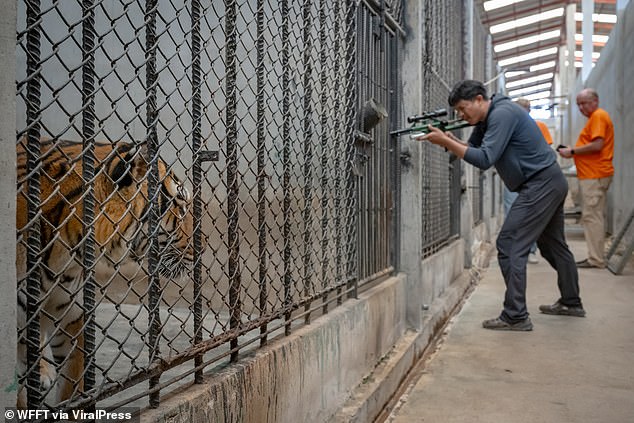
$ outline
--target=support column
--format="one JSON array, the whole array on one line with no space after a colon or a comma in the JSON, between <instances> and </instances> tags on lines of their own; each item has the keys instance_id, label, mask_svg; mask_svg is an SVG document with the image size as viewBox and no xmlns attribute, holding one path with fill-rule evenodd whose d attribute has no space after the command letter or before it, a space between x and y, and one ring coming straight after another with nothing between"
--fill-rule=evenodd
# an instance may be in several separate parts
<instances>
[{"instance_id":1,"label":"support column","mask_svg":"<svg viewBox=\"0 0 634 423\"><path fill-rule=\"evenodd\" d=\"M0 243L0 289L3 294L0 298L0 317L5 324L0 325L0 337L3 341L0 345L0 403L4 407L15 406L17 385L15 380L17 335L16 330L16 251L15 236L16 224L15 220L16 182L16 88L15 83L17 1L8 1L3 4L3 11L0 15L0 102L2 109L0 117L0 232L5 234Z\"/></svg>"},{"instance_id":2,"label":"support column","mask_svg":"<svg viewBox=\"0 0 634 423\"><path fill-rule=\"evenodd\" d=\"M400 269L407 274L407 300L406 315L407 325L414 330L420 330L422 326L422 307L425 301L422 278L422 219L421 210L422 198L421 151L418 143L410 142L404 135L396 144L400 146L401 168L401 188ZM403 101L401 121L404 123L407 115L417 114L422 110L423 74L422 70L425 32L423 14L423 9L418 2L407 2L404 12L405 23L407 27L407 34L403 44L402 83L402 97Z\"/></svg>"},{"instance_id":3,"label":"support column","mask_svg":"<svg viewBox=\"0 0 634 423\"><path fill-rule=\"evenodd\" d=\"M617 0L617 5L616 9L617 11L617 15L625 9L629 1L630 0Z\"/></svg>"},{"instance_id":4,"label":"support column","mask_svg":"<svg viewBox=\"0 0 634 423\"><path fill-rule=\"evenodd\" d=\"M568 101L565 120L565 129L562 127L562 144L570 145L574 144L575 136L572 132L572 118L574 110L576 106L576 77L575 58L576 40L575 42L576 24L575 18L576 8L576 4L573 3L566 6L566 13L565 17L566 21L566 46L568 54L565 59L567 63L567 67L561 72L565 74L565 91Z\"/></svg>"},{"instance_id":5,"label":"support column","mask_svg":"<svg viewBox=\"0 0 634 423\"><path fill-rule=\"evenodd\" d=\"M583 55L582 80L585 83L592 69L592 62L593 44L592 40L594 24L592 17L594 10L594 0L582 0L582 11L583 15L582 28L582 33L583 37L582 48Z\"/></svg>"}]
</instances>

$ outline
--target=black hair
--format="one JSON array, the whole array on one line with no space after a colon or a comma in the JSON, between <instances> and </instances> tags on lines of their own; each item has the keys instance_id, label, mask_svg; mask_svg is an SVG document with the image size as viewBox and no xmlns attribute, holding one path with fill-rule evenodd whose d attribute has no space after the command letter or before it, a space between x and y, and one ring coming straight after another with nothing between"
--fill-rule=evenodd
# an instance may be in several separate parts
<instances>
[{"instance_id":1,"label":"black hair","mask_svg":"<svg viewBox=\"0 0 634 423\"><path fill-rule=\"evenodd\" d=\"M453 107L461 100L465 100L472 101L480 94L485 101L489 99L486 89L482 82L474 80L462 80L455 84L448 98L448 102L451 107Z\"/></svg>"}]
</instances>

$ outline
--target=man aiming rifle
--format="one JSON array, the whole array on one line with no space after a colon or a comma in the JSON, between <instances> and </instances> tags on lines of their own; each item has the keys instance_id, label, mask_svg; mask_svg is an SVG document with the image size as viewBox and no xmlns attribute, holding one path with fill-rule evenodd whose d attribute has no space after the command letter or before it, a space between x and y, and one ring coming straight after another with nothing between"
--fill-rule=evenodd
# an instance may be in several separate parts
<instances>
[{"instance_id":1,"label":"man aiming rifle","mask_svg":"<svg viewBox=\"0 0 634 423\"><path fill-rule=\"evenodd\" d=\"M487 169L494 165L508 189L518 193L497 238L498 261L506 284L506 290L502 313L498 317L483 321L483 328L498 330L529 331L533 328L526 305L526 266L531 245L536 241L542 255L557 272L560 297L553 305L543 305L538 309L545 314L565 315L583 317L585 313L579 294L578 275L574 258L565 241L563 207L568 188L567 182L556 161L556 155L545 142L536 142L542 135L534 120L518 105L505 96L497 95L489 98L483 84L479 81L464 80L455 85L448 99L449 103L466 122L475 126L467 144L463 143L452 134L432 126L427 127L430 132L414 137L418 140L427 141L445 148L469 163L481 169Z\"/></svg>"}]
</instances>

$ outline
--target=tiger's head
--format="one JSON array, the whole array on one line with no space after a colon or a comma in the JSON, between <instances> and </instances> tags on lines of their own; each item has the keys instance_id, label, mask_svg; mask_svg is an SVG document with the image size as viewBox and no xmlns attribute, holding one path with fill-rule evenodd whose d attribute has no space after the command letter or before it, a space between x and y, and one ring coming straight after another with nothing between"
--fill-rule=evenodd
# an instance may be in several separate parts
<instances>
[{"instance_id":1,"label":"tiger's head","mask_svg":"<svg viewBox=\"0 0 634 423\"><path fill-rule=\"evenodd\" d=\"M150 162L145 145L135 146L121 142L109 156L103 169L106 190L101 196L103 214L97 219L95 228L98 242L102 245L102 249L108 251L108 260L113 264L130 259L138 263L148 259L152 240L156 241L157 262L156 270L162 276L170 278L181 276L191 269L194 256L192 235L193 231L192 198L190 192L163 160L159 159L155 163L158 171L158 184L151 199L149 182L151 169ZM152 213L154 213L158 226L150 226Z\"/></svg>"}]
</instances>

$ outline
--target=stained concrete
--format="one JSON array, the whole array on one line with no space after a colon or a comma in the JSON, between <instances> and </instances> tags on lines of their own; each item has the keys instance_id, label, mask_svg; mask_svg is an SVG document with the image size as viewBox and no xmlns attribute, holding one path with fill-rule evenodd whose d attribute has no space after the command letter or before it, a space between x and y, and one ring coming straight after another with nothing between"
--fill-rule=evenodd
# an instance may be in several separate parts
<instances>
[{"instance_id":1,"label":"stained concrete","mask_svg":"<svg viewBox=\"0 0 634 423\"><path fill-rule=\"evenodd\" d=\"M511 332L486 330L481 327L481 321L495 316L500 312L504 289L503 279L494 260L458 315L452 319L441 346L425 365L418 368L418 377L407 389L387 421L395 423L431 422L454 423L500 422L617 423L634 422L634 312L634 266L630 263L621 276L615 276L608 270L580 269L581 294L587 314L586 318L544 315L537 310L539 305L554 302L558 296L555 273L542 258L539 263L528 267L528 306L534 326L533 332ZM567 238L577 260L585 257L585 242L578 235Z\"/></svg>"}]
</instances>

